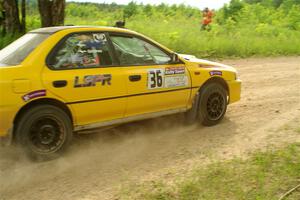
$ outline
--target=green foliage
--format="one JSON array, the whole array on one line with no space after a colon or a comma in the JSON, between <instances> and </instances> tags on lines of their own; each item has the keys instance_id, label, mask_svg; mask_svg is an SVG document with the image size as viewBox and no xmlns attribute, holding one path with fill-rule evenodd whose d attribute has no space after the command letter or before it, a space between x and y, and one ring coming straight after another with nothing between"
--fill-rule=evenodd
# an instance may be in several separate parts
<instances>
[{"instance_id":1,"label":"green foliage","mask_svg":"<svg viewBox=\"0 0 300 200\"><path fill-rule=\"evenodd\" d=\"M143 8L143 12L144 12L146 16L150 17L153 13L153 7L149 4L147 5Z\"/></svg>"},{"instance_id":2,"label":"green foliage","mask_svg":"<svg viewBox=\"0 0 300 200\"><path fill-rule=\"evenodd\" d=\"M184 177L180 180L174 180L175 183L171 186L161 181L157 182L152 181L132 188L127 189L122 196L125 196L121 199L168 200L194 200L201 199L205 200L226 199L239 199L276 200L287 191L299 184L300 172L300 162L299 158L300 150L300 144L294 144L277 151L271 151L263 153L259 152L253 155L247 160L236 159L225 162L220 162L211 164L206 167L196 167L190 175ZM286 199L300 199L300 192L298 189Z\"/></svg>"},{"instance_id":3,"label":"green foliage","mask_svg":"<svg viewBox=\"0 0 300 200\"><path fill-rule=\"evenodd\" d=\"M65 24L84 25L109 26L114 26L116 21L119 21L126 17L126 27L149 36L173 50L180 53L192 54L201 57L245 57L258 55L261 56L284 55L300 55L300 0L231 0L231 2L215 12L211 32L200 31L200 26L202 14L199 9L183 5L173 5L161 4L156 6L139 4L132 2L127 5L87 3L83 3L67 2ZM40 18L37 9L37 5L35 0L28 0L28 5L27 30L39 28L40 24ZM6 43L0 41L0 49Z\"/></svg>"},{"instance_id":4,"label":"green foliage","mask_svg":"<svg viewBox=\"0 0 300 200\"><path fill-rule=\"evenodd\" d=\"M225 5L223 9L224 9L224 18L226 19L230 17L231 18L235 20L236 21L237 19L236 18L239 13L244 6L244 3L239 0L231 0L229 6Z\"/></svg>"},{"instance_id":5,"label":"green foliage","mask_svg":"<svg viewBox=\"0 0 300 200\"><path fill-rule=\"evenodd\" d=\"M0 47L4 47L11 43L12 42L17 38L21 36L22 35L10 35L2 36L0 33Z\"/></svg>"},{"instance_id":6,"label":"green foliage","mask_svg":"<svg viewBox=\"0 0 300 200\"><path fill-rule=\"evenodd\" d=\"M32 14L38 15L38 1L36 0L26 0L26 7L27 15L34 15ZM19 5L21 5L21 1L19 0L18 3L19 1Z\"/></svg>"},{"instance_id":7,"label":"green foliage","mask_svg":"<svg viewBox=\"0 0 300 200\"><path fill-rule=\"evenodd\" d=\"M133 16L134 15L136 15L138 11L138 7L136 3L134 2L130 2L127 6L126 5L124 9L123 13L124 11L124 16L125 18L129 18Z\"/></svg>"},{"instance_id":8,"label":"green foliage","mask_svg":"<svg viewBox=\"0 0 300 200\"><path fill-rule=\"evenodd\" d=\"M267 7L273 7L277 8L281 6L282 4L286 4L286 6L291 6L295 5L300 4L300 1L298 0L245 0L246 3L253 4L259 4L263 5Z\"/></svg>"}]
</instances>

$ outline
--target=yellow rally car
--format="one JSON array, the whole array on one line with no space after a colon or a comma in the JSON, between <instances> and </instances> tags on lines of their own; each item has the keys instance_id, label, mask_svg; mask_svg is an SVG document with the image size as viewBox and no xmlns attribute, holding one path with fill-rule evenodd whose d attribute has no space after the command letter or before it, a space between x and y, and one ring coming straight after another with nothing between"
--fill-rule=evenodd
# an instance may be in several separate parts
<instances>
[{"instance_id":1,"label":"yellow rally car","mask_svg":"<svg viewBox=\"0 0 300 200\"><path fill-rule=\"evenodd\" d=\"M75 132L176 113L185 112L188 121L193 122L197 120L204 125L210 126L218 123L223 118L228 104L240 100L241 82L237 77L237 71L231 67L221 64L198 59L188 55L179 55L145 36L129 30L107 27L90 27L64 26L38 29L30 32L0 51L0 138L8 138L22 146L24 150L35 158L51 158L62 152L70 142L74 131Z\"/></svg>"}]
</instances>

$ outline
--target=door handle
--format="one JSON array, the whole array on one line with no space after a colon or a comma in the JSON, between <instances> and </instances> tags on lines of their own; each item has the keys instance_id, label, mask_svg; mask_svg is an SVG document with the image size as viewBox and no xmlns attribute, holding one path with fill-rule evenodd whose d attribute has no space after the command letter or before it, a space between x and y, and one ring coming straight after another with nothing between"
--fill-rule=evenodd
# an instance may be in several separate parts
<instances>
[{"instance_id":1,"label":"door handle","mask_svg":"<svg viewBox=\"0 0 300 200\"><path fill-rule=\"evenodd\" d=\"M141 75L130 75L129 78L129 80L133 82L140 81L141 79Z\"/></svg>"},{"instance_id":2,"label":"door handle","mask_svg":"<svg viewBox=\"0 0 300 200\"><path fill-rule=\"evenodd\" d=\"M53 81L53 86L57 88L65 87L67 85L67 81L65 80L56 80L58 81Z\"/></svg>"}]
</instances>

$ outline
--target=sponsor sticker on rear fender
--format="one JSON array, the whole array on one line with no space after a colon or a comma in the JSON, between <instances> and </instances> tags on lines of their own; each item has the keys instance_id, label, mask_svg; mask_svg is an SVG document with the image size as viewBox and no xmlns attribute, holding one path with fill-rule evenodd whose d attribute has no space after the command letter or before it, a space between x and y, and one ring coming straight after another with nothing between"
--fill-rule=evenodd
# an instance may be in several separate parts
<instances>
[{"instance_id":1,"label":"sponsor sticker on rear fender","mask_svg":"<svg viewBox=\"0 0 300 200\"><path fill-rule=\"evenodd\" d=\"M42 96L46 96L46 90L35 90L37 91L33 91L23 96L22 97L23 101L27 102L35 98L42 97Z\"/></svg>"}]
</instances>

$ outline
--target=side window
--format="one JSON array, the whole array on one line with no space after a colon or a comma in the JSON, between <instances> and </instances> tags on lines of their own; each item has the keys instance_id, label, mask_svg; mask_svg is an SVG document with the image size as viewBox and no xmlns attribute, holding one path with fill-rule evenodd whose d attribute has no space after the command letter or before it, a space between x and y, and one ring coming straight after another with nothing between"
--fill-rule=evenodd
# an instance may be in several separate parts
<instances>
[{"instance_id":1,"label":"side window","mask_svg":"<svg viewBox=\"0 0 300 200\"><path fill-rule=\"evenodd\" d=\"M171 60L170 56L157 47L143 40L134 37L126 36L110 36L111 39L118 56L121 65L134 65L165 64L169 63Z\"/></svg>"},{"instance_id":2,"label":"side window","mask_svg":"<svg viewBox=\"0 0 300 200\"><path fill-rule=\"evenodd\" d=\"M52 55L48 63L52 68L57 69L67 69L86 68L99 67L104 66L108 66L112 65L112 58L110 54L109 48L109 44L108 44L104 33L79 33L78 34L74 34L70 36L65 40L63 42L55 51Z\"/></svg>"}]
</instances>

